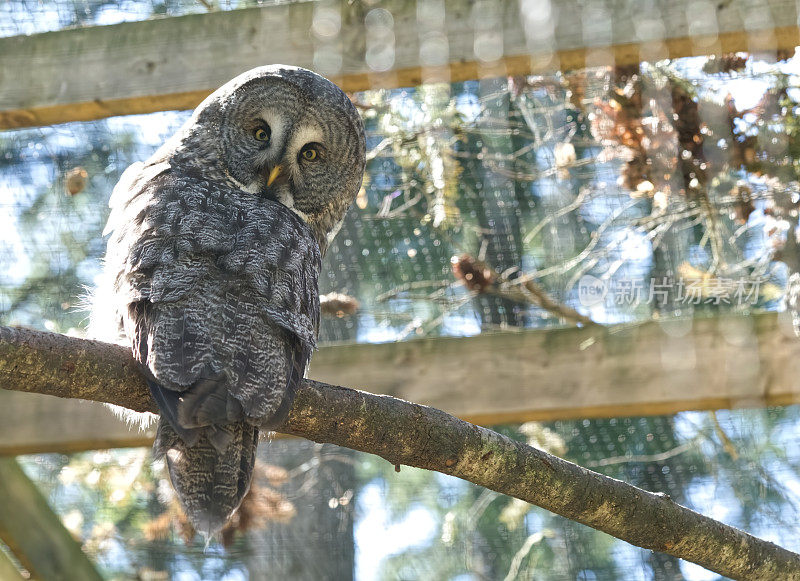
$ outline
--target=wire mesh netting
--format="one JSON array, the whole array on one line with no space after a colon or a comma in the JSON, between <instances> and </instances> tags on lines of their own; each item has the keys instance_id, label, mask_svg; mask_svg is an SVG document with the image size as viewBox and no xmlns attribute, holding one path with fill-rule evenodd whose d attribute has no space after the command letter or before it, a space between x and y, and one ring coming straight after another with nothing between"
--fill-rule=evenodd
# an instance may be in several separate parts
<instances>
[{"instance_id":1,"label":"wire mesh netting","mask_svg":"<svg viewBox=\"0 0 800 581\"><path fill-rule=\"evenodd\" d=\"M647 64L631 68L602 67L546 76L503 78L353 94L368 131L368 166L364 186L323 264L320 292L326 295L320 341L367 343L446 335L461 336L506 329L646 321L655 318L779 309L790 274L797 271L798 60L767 61L739 54ZM281 439L262 446L255 487L224 544L205 548L186 525L162 472L150 465L148 449L31 457L22 462L107 578L119 579L471 579L716 579L713 574L668 556L643 551L526 504L435 473L403 468L399 474L381 459L343 449ZM147 157L189 117L186 111L0 132L0 322L81 335L86 327L85 298L100 272L108 194L126 166ZM500 427L504 433L643 488L668 494L676 501L797 551L798 546L798 407L634 418L571 420ZM204 10L198 3L13 2L0 5L0 36Z\"/></svg>"},{"instance_id":2,"label":"wire mesh netting","mask_svg":"<svg viewBox=\"0 0 800 581\"><path fill-rule=\"evenodd\" d=\"M202 13L214 10L228 10L250 6L257 6L279 4L280 0L267 1L249 0L163 0L129 0L125 1L111 0L71 0L55 2L42 2L38 0L6 0L0 4L0 37L40 33L82 26L107 25L165 16L177 16L185 14Z\"/></svg>"},{"instance_id":3,"label":"wire mesh netting","mask_svg":"<svg viewBox=\"0 0 800 581\"><path fill-rule=\"evenodd\" d=\"M215 544L205 550L201 540L191 538L166 479L150 466L149 449L26 457L23 465L108 579L351 579L536 579L720 579L716 574L669 556L640 549L531 505L441 474L404 467L400 472L380 458L329 445L318 445L298 440L276 440L260 448L254 491L243 507L246 535L225 535L226 549ZM713 413L687 412L676 416L559 421L500 428L503 433L645 489L669 494L675 501L794 550L800 549L797 533L800 455L797 407Z\"/></svg>"},{"instance_id":4,"label":"wire mesh netting","mask_svg":"<svg viewBox=\"0 0 800 581\"><path fill-rule=\"evenodd\" d=\"M770 66L756 60L742 66L755 77L733 100L730 91L740 84L724 84L721 73L704 73L707 63L692 59L667 65L643 65L642 73L604 68L563 76L489 80L355 95L368 129L368 169L363 189L327 257L320 292L343 295L328 305L328 314L353 315L325 320L321 340L381 341L424 335L466 335L509 326L538 327L545 325L624 322L664 315L777 308L795 255L796 240L785 235L796 222L797 185L792 155L794 144L794 60ZM92 287L100 267L107 196L127 164L145 158L188 117L177 112L5 132L0 136L4 221L0 292L5 322L40 325L61 331L80 330L83 314L75 307L84 287Z\"/></svg>"}]
</instances>

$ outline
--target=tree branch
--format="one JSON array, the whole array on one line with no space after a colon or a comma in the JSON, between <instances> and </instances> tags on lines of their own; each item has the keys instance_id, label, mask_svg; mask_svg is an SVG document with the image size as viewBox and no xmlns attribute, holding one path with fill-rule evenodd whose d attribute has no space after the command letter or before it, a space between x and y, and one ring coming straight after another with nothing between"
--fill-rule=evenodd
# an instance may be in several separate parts
<instances>
[{"instance_id":1,"label":"tree branch","mask_svg":"<svg viewBox=\"0 0 800 581\"><path fill-rule=\"evenodd\" d=\"M593 472L485 428L464 422L442 411L392 398L306 380L299 390L294 407L281 432L375 454L396 465L403 464L442 472L526 501L641 547L668 553L734 579L765 579L800 580L800 556L674 503L667 495L650 493L620 481ZM6 389L112 403L140 412L157 410L128 350L120 346L24 329L0 327L0 386Z\"/></svg>"}]
</instances>

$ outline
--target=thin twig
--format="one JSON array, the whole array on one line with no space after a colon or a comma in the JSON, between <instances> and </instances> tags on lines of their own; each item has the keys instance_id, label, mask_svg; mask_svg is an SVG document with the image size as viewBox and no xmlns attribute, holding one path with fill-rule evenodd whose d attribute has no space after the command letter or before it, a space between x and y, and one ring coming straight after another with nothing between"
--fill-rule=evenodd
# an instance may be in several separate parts
<instances>
[{"instance_id":1,"label":"thin twig","mask_svg":"<svg viewBox=\"0 0 800 581\"><path fill-rule=\"evenodd\" d=\"M695 439L661 453L649 455L630 455L618 456L606 458L596 461L587 462L586 466L594 468L626 463L631 463L660 462L679 455L693 448L696 444Z\"/></svg>"}]
</instances>

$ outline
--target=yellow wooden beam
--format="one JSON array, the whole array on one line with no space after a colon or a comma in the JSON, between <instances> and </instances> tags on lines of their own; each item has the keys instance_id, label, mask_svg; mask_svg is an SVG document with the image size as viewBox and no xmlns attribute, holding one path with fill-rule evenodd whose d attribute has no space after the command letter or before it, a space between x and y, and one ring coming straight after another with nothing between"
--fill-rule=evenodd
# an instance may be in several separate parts
<instances>
[{"instance_id":1,"label":"yellow wooden beam","mask_svg":"<svg viewBox=\"0 0 800 581\"><path fill-rule=\"evenodd\" d=\"M12 456L35 453L67 453L93 449L142 446L150 445L154 436L154 429L140 430L130 426L107 406L94 402L64 399L51 396L0 390L0 455Z\"/></svg>"},{"instance_id":2,"label":"yellow wooden beam","mask_svg":"<svg viewBox=\"0 0 800 581\"><path fill-rule=\"evenodd\" d=\"M794 335L789 321L773 312L750 316L731 316L646 323L602 329L556 329L484 334L466 338L441 337L396 343L323 346L313 357L308 377L325 382L390 395L439 408L473 423L488 425L575 418L658 415L690 410L710 410L800 403L800 342ZM107 408L98 404L0 390L0 455L151 445L153 432L131 429Z\"/></svg>"},{"instance_id":3,"label":"yellow wooden beam","mask_svg":"<svg viewBox=\"0 0 800 581\"><path fill-rule=\"evenodd\" d=\"M669 414L681 411L784 405L800 402L800 344L783 314L768 313L751 316L730 316L644 323L601 330L572 328L484 334L469 338L435 338L377 345L333 346L321 349L312 360L310 378L389 395L439 408L468 421L484 425L573 418L635 416Z\"/></svg>"},{"instance_id":4,"label":"yellow wooden beam","mask_svg":"<svg viewBox=\"0 0 800 581\"><path fill-rule=\"evenodd\" d=\"M0 458L0 537L24 566L40 581L101 581L101 577L91 562L82 551L80 546L71 536L35 485L24 473L15 460L10 458Z\"/></svg>"},{"instance_id":5,"label":"yellow wooden beam","mask_svg":"<svg viewBox=\"0 0 800 581\"><path fill-rule=\"evenodd\" d=\"M661 0L653 3L630 0L589 5L580 0L540 3L517 0L482 2L451 0L441 5L420 0L389 0L370 4L340 0L322 0L74 29L28 36L0 38L0 129L46 125L124 115L194 107L209 93L240 72L256 66L275 62L312 68L334 79L347 91L419 85L430 81L458 81L492 76L517 75L611 63L630 65L649 60L735 51L791 51L800 41L797 4L792 0L768 0L756 6L745 0L698 4L689 0Z\"/></svg>"}]
</instances>

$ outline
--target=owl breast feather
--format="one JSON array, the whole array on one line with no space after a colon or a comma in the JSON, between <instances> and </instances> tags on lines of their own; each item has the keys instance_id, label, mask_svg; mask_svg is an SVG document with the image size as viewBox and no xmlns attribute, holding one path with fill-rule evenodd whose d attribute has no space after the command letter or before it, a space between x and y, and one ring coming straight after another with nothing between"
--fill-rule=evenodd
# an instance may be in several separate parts
<instances>
[{"instance_id":1,"label":"owl breast feather","mask_svg":"<svg viewBox=\"0 0 800 581\"><path fill-rule=\"evenodd\" d=\"M192 177L174 176L167 170L147 180L132 181L127 197L115 192L107 262L118 272L114 290L122 324L136 357L164 389L181 392L203 380L222 377L223 387L242 405L245 416L255 423L275 412L302 376L315 345L319 322L318 281L321 253L309 227L292 212L277 202Z\"/></svg>"},{"instance_id":2,"label":"owl breast feather","mask_svg":"<svg viewBox=\"0 0 800 581\"><path fill-rule=\"evenodd\" d=\"M261 310L280 326L295 335L310 349L314 349L319 322L318 279L321 261L320 251L309 227L292 212L280 203L197 179L176 177L166 172L151 180L121 208L123 228L116 230L109 244L117 254L121 249L125 265L117 280L117 291L132 301L145 299L154 302L177 302L196 291L201 280L211 278L227 289L241 288L258 295Z\"/></svg>"}]
</instances>

